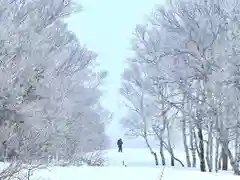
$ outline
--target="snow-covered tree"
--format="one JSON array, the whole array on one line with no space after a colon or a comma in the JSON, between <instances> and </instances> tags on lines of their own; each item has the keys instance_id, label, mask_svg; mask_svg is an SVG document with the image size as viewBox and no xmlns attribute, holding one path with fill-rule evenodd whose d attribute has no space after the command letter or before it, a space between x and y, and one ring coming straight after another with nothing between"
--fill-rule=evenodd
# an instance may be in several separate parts
<instances>
[{"instance_id":1,"label":"snow-covered tree","mask_svg":"<svg viewBox=\"0 0 240 180\"><path fill-rule=\"evenodd\" d=\"M122 95L126 100L124 101L128 111L128 115L122 119L122 124L127 130L127 135L133 137L142 137L145 142L150 152L154 156L155 165L159 165L157 153L153 149L149 139L152 135L151 126L152 111L155 109L152 104L151 98L147 92L145 80L144 70L136 64L131 64L130 68L126 69L124 72L122 79L123 82L120 91Z\"/></svg>"},{"instance_id":2,"label":"snow-covered tree","mask_svg":"<svg viewBox=\"0 0 240 180\"><path fill-rule=\"evenodd\" d=\"M101 92L99 88L107 74L97 70L96 53L90 51L84 46L80 44L78 39L75 34L68 30L67 24L62 21L70 14L79 10L79 6L68 0L39 0L35 1L21 0L16 0L10 1L4 0L0 2L0 26L1 31L0 40L1 44L0 49L0 84L1 82L0 93L1 129L2 129L0 138L2 155L6 157L13 156L26 161L33 160L42 160L47 161L49 156L59 159L68 160L72 162L78 162L76 158L81 158L88 152L99 150L106 147L107 143L107 138L105 134L106 112L101 106L100 102Z\"/></svg>"},{"instance_id":3,"label":"snow-covered tree","mask_svg":"<svg viewBox=\"0 0 240 180\"><path fill-rule=\"evenodd\" d=\"M201 171L213 170L215 162L215 170L218 171L218 164L221 164L219 159L222 159L223 165L223 170L227 169L227 160L229 159L235 174L239 175L239 108L239 67L239 16L239 2L234 0L181 0L179 1L171 1L163 7L157 7L151 16L148 24L137 26L133 44L134 57L129 59L129 63L135 63L141 68L147 66L148 69L145 74L148 80L148 86L154 89L155 94L155 103L161 96L161 101L164 106L171 110L171 114L177 111L180 113L173 119L179 120L182 127L183 142L188 166L196 166L196 153L197 151ZM192 158L192 162L190 161L188 149L191 150ZM235 144L235 149L230 148L229 144ZM213 153L215 150L215 159L213 164ZM220 146L223 148L219 151Z\"/></svg>"}]
</instances>

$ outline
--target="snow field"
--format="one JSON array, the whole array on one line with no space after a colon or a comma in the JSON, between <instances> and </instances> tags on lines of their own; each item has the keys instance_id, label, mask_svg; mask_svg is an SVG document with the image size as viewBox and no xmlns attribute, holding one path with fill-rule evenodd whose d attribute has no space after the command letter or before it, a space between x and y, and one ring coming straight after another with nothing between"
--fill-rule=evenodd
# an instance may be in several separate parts
<instances>
[{"instance_id":1,"label":"snow field","mask_svg":"<svg viewBox=\"0 0 240 180\"><path fill-rule=\"evenodd\" d=\"M122 153L118 153L116 149L104 151L104 155L107 159L106 166L104 167L86 167L88 166L76 167L72 166L66 167L58 167L56 166L36 171L30 180L159 180L161 176L161 172L163 171L163 166L155 167L152 155L149 153L148 149L122 149L125 151ZM176 163L176 167L167 166L164 170L163 176L162 180L224 180L228 179L231 180L236 180L240 178L237 176L233 176L231 171L227 172L214 173L202 173L197 169L181 168L179 164ZM123 160L127 166L126 167L121 164ZM167 163L170 157L166 156ZM183 157L178 157L181 159Z\"/></svg>"}]
</instances>

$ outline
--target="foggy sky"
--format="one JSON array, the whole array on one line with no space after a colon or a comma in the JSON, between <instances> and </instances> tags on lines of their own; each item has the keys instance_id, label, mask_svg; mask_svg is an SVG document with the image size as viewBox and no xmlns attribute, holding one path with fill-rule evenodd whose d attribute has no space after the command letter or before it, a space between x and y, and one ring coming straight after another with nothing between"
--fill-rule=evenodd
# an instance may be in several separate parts
<instances>
[{"instance_id":1,"label":"foggy sky","mask_svg":"<svg viewBox=\"0 0 240 180\"><path fill-rule=\"evenodd\" d=\"M145 16L150 14L156 4L161 4L163 0L86 0L75 0L83 6L83 12L73 15L68 21L70 30L76 33L80 40L80 43L85 44L91 50L92 50L99 54L97 59L101 66L101 68L108 71L109 75L104 86L105 94L103 98L103 102L104 106L114 112L114 118L108 129L108 133L112 141L112 147L116 147L116 138L123 137L125 147L142 147L144 143L141 144L142 141L131 141L124 138L124 131L119 123L119 121L124 113L124 107L120 104L121 98L118 92L118 88L120 87L120 76L126 66L124 62L130 54L130 41L136 24L144 23L147 19Z\"/></svg>"}]
</instances>

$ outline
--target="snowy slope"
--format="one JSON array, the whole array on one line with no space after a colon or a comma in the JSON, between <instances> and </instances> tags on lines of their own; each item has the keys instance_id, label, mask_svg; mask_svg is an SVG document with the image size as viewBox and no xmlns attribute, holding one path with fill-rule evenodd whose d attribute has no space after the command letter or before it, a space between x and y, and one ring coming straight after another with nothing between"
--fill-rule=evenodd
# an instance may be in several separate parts
<instances>
[{"instance_id":1,"label":"snowy slope","mask_svg":"<svg viewBox=\"0 0 240 180\"><path fill-rule=\"evenodd\" d=\"M103 180L159 180L161 173L162 168L144 167L94 167L70 167L64 168L56 167L49 171L43 171L34 177L37 179L39 178L53 180L98 180L96 179ZM237 180L240 178L232 175L231 172L227 173L218 173L220 174L212 173L202 173L196 170L185 170L181 169L165 168L163 176L163 180L194 180L210 180L227 180L225 179L233 180Z\"/></svg>"},{"instance_id":2,"label":"snowy slope","mask_svg":"<svg viewBox=\"0 0 240 180\"><path fill-rule=\"evenodd\" d=\"M154 166L154 160L152 156L149 152L148 149L142 149L126 148L128 149L123 149L123 153L121 153L117 152L117 149L112 149L105 152L106 163L106 166L122 166L124 160L124 164L128 166L129 167L149 167Z\"/></svg>"},{"instance_id":3,"label":"snowy slope","mask_svg":"<svg viewBox=\"0 0 240 180\"><path fill-rule=\"evenodd\" d=\"M107 150L105 153L105 157L107 161L106 164L108 166L122 166L122 162L129 167L155 167L155 163L154 158L150 153L148 148L124 148L122 153L117 152L117 149L115 149ZM177 153L176 157L182 160L186 159L185 158L185 154L182 152L177 152L176 155ZM169 165L170 161L169 162L170 157L168 152L165 152L166 162L167 165ZM176 162L175 166L180 168L182 166L177 162ZM154 151L158 154L159 150L158 149L154 149ZM159 161L159 163L161 163L160 160L161 161L160 157L158 157Z\"/></svg>"},{"instance_id":4,"label":"snowy slope","mask_svg":"<svg viewBox=\"0 0 240 180\"><path fill-rule=\"evenodd\" d=\"M105 167L54 167L36 172L30 180L97 180L95 179L104 180L158 180L161 175L162 167L155 167L153 159L151 155L147 149L124 149L124 153L118 153L116 149L112 149L104 152L108 160ZM200 173L198 169L179 168L175 168L167 167L164 171L163 180L191 180L195 177L195 180L226 180L226 178L233 180L239 179L239 177L232 175L232 172L220 173ZM122 166L122 161L124 160L127 165L127 167Z\"/></svg>"}]
</instances>

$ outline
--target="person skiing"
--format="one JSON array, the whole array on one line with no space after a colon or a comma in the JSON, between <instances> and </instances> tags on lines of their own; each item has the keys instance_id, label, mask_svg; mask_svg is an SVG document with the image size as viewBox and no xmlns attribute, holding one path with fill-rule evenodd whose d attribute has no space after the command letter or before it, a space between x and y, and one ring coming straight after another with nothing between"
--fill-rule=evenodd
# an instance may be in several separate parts
<instances>
[{"instance_id":1,"label":"person skiing","mask_svg":"<svg viewBox=\"0 0 240 180\"><path fill-rule=\"evenodd\" d=\"M120 140L119 138L117 142L118 148L118 152L122 152L122 145L123 143L121 137Z\"/></svg>"}]
</instances>

